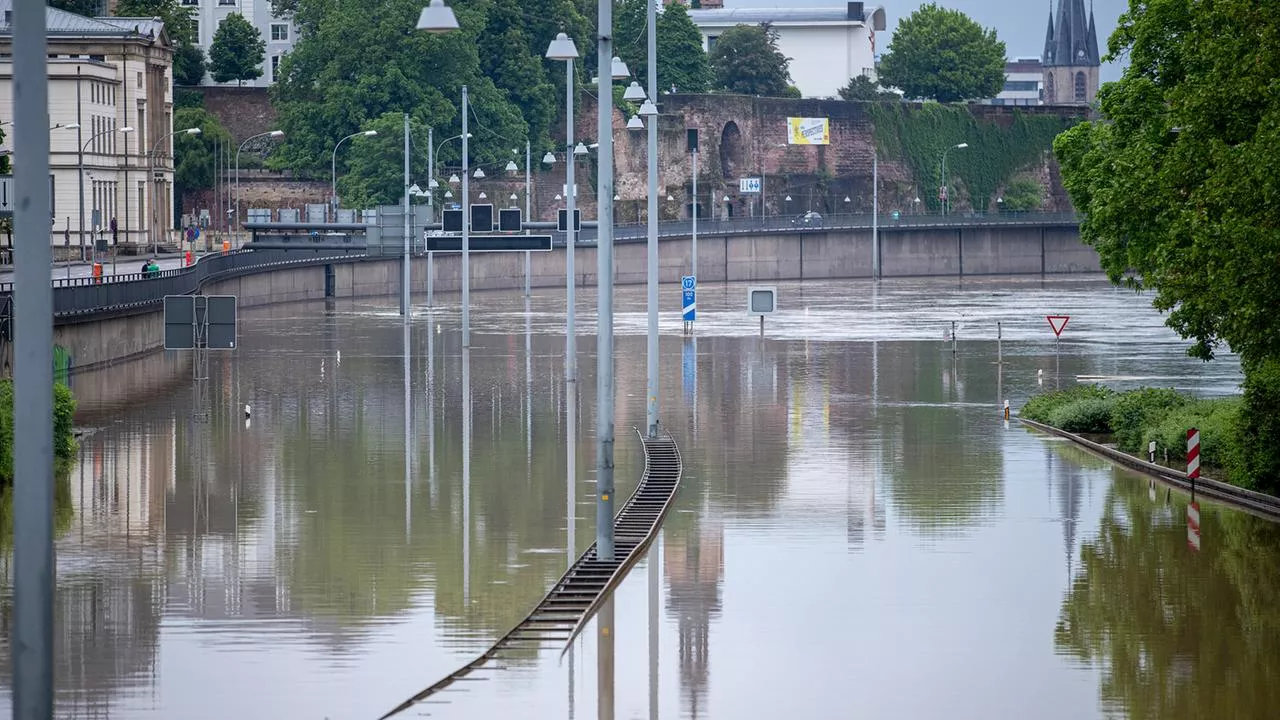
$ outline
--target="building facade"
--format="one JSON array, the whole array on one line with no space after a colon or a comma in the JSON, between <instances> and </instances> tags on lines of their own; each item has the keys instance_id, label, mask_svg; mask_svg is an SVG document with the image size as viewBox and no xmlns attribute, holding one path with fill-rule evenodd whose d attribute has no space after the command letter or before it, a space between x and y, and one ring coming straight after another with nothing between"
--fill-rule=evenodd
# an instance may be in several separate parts
<instances>
[{"instance_id":1,"label":"building facade","mask_svg":"<svg viewBox=\"0 0 1280 720\"><path fill-rule=\"evenodd\" d=\"M850 79L862 75L876 79L876 33L886 29L885 8L865 5L861 2L848 2L845 7L809 8L743 8L690 10L690 16L703 35L704 49L711 52L720 34L737 25L756 25L767 23L776 32L778 49L791 60L789 70L793 83L805 98L834 98Z\"/></svg>"},{"instance_id":2,"label":"building facade","mask_svg":"<svg viewBox=\"0 0 1280 720\"><path fill-rule=\"evenodd\" d=\"M1006 63L1005 72L1005 83L1000 93L991 99L983 101L988 104L1001 105L1039 105L1044 102L1043 89L1045 70L1039 57L1021 57Z\"/></svg>"},{"instance_id":3,"label":"building facade","mask_svg":"<svg viewBox=\"0 0 1280 720\"><path fill-rule=\"evenodd\" d=\"M1084 0L1059 0L1056 16L1051 15L1048 22L1043 57L1044 104L1079 105L1092 105L1096 99L1099 86L1101 61L1092 9L1086 11Z\"/></svg>"},{"instance_id":4,"label":"building facade","mask_svg":"<svg viewBox=\"0 0 1280 720\"><path fill-rule=\"evenodd\" d=\"M173 101L172 92L173 50L162 23L153 18L84 17L48 7L49 103L49 166L53 191L52 241L60 256L78 255L95 242L140 247L158 239L173 223ZM0 0L0 118L7 148L21 147L22 129L13 126L13 0ZM14 162L23 162L20 151Z\"/></svg>"},{"instance_id":5,"label":"building facade","mask_svg":"<svg viewBox=\"0 0 1280 720\"><path fill-rule=\"evenodd\" d=\"M180 0L181 5L192 9L196 27L197 42L208 59L218 25L229 15L234 13L243 15L261 34L266 44L266 49L262 76L252 81L246 81L238 84L247 87L262 87L271 85L276 81L279 71L279 64L296 42L296 28L290 15L278 17L273 14L271 0ZM216 84L207 72L204 84ZM238 85L233 82L227 85Z\"/></svg>"}]
</instances>

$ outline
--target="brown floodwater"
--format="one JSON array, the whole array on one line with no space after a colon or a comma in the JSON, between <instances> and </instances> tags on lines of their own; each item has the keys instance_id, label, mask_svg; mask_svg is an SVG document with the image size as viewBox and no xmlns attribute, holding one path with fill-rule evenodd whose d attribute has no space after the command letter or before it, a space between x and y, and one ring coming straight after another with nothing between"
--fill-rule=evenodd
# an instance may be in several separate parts
<instances>
[{"instance_id":1,"label":"brown floodwater","mask_svg":"<svg viewBox=\"0 0 1280 720\"><path fill-rule=\"evenodd\" d=\"M1119 388L1161 384L1209 396L1235 392L1241 376L1232 356L1207 364L1190 359L1146 298L1093 279L992 279L779 284L781 310L761 328L745 311L745 285L702 287L696 340L681 337L677 289L664 288L661 418L681 446L686 471L677 502L653 549L569 651L548 646L401 714L449 718L933 718L1265 718L1280 708L1280 527L1203 501L1199 550L1188 545L1187 499L1052 438L1001 421L1003 399L1016 407L1040 388L1093 380ZM55 640L59 718L375 718L474 657L527 612L594 535L594 290L581 295L578 388L563 382L564 292L474 294L472 349L462 352L456 298L441 296L439 310L417 306L407 335L391 299L288 305L243 312L238 351L210 358L207 382L196 383L183 357L155 363L149 387L127 406L96 402L112 371L86 378L79 423L92 429L69 480L72 515L60 523ZM617 475L620 494L630 492L643 466L633 427L645 421L643 288L618 292ZM1072 316L1058 346L1044 315ZM0 617L12 623L11 587L5 586Z\"/></svg>"}]
</instances>

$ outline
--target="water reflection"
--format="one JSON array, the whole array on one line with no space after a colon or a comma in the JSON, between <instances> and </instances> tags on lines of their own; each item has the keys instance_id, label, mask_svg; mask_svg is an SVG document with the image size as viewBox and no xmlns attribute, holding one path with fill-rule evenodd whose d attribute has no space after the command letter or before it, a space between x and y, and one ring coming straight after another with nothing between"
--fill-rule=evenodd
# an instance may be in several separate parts
<instances>
[{"instance_id":1,"label":"water reflection","mask_svg":"<svg viewBox=\"0 0 1280 720\"><path fill-rule=\"evenodd\" d=\"M724 565L724 525L715 508L705 507L692 524L664 532L665 575L667 590L667 613L674 619L678 629L678 663L683 711L691 717L699 717L700 707L704 713L710 673L710 625L721 612L721 594Z\"/></svg>"}]
</instances>

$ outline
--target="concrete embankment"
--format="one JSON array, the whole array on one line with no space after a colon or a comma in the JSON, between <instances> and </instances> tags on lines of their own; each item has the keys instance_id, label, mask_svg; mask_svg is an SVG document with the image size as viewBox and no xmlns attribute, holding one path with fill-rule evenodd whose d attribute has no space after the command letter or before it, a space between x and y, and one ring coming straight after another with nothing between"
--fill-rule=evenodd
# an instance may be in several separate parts
<instances>
[{"instance_id":1,"label":"concrete embankment","mask_svg":"<svg viewBox=\"0 0 1280 720\"><path fill-rule=\"evenodd\" d=\"M1027 419L1018 418L1022 424L1042 432L1062 437L1110 461L1154 478L1187 492L1192 492L1192 482L1186 473L1146 461L1105 445L1091 441L1078 435ZM1194 493L1273 521L1280 521L1280 498L1256 492L1201 476L1194 484Z\"/></svg>"}]
</instances>

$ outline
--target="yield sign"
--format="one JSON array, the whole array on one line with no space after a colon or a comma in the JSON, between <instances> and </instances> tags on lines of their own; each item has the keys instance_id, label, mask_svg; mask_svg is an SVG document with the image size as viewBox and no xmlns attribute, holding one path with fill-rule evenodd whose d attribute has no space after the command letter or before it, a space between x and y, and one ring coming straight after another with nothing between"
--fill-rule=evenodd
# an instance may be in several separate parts
<instances>
[{"instance_id":1,"label":"yield sign","mask_svg":"<svg viewBox=\"0 0 1280 720\"><path fill-rule=\"evenodd\" d=\"M1061 333L1066 326L1069 320L1069 316L1046 316L1047 319L1056 337L1060 337Z\"/></svg>"}]
</instances>

